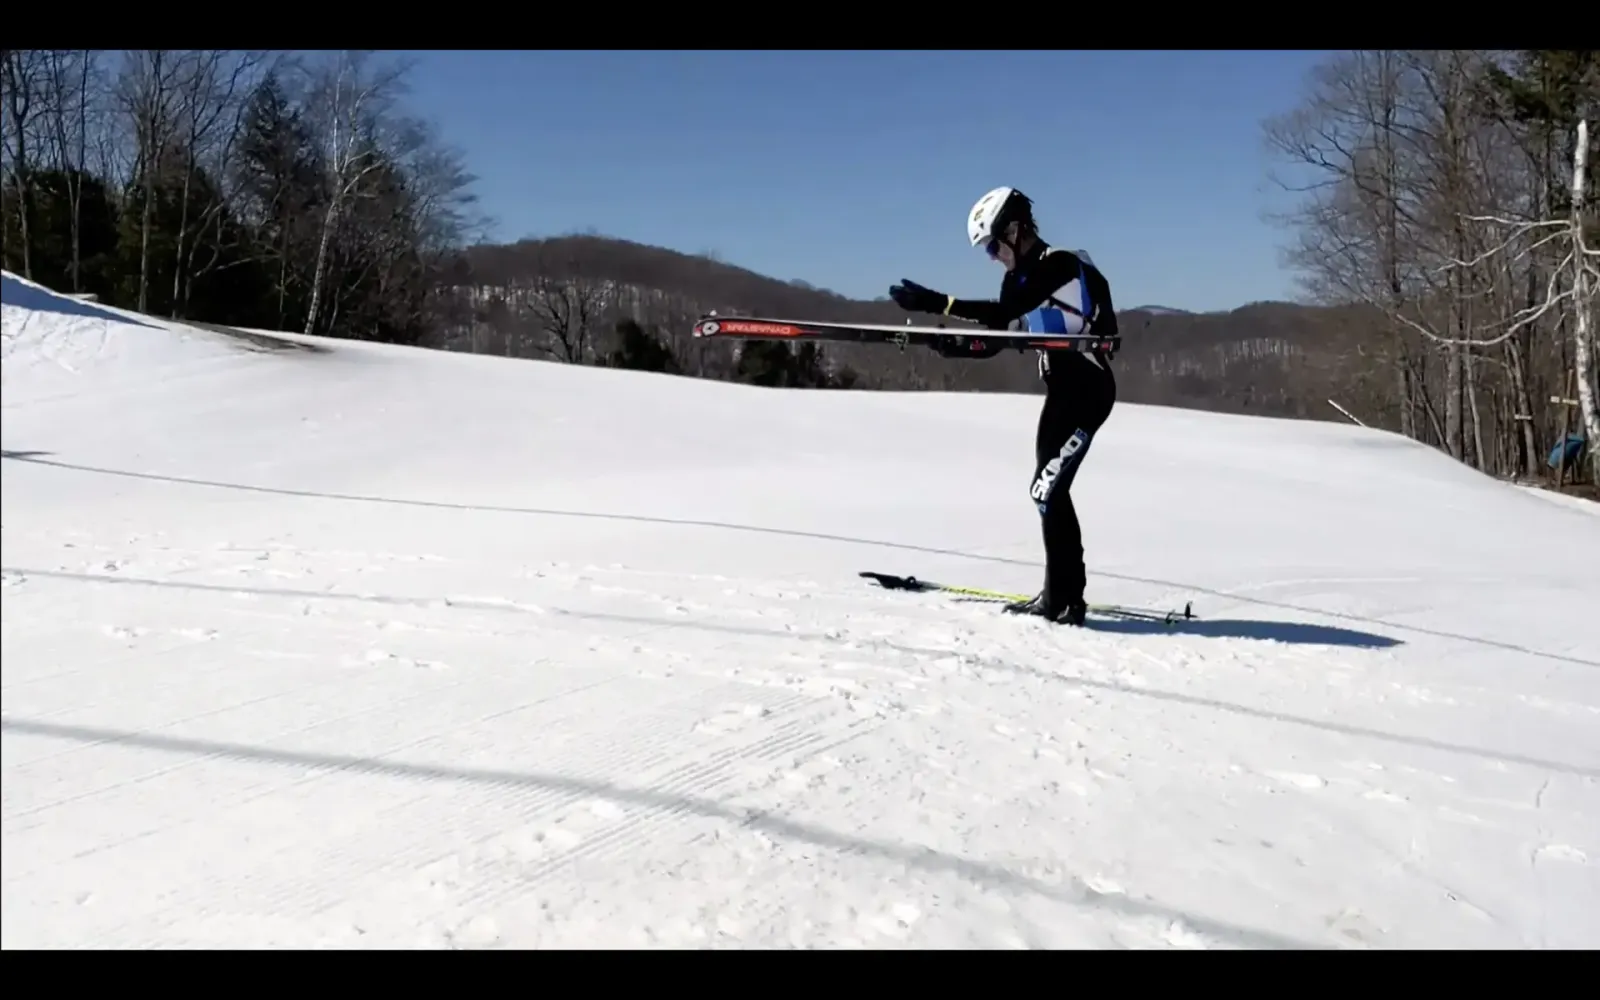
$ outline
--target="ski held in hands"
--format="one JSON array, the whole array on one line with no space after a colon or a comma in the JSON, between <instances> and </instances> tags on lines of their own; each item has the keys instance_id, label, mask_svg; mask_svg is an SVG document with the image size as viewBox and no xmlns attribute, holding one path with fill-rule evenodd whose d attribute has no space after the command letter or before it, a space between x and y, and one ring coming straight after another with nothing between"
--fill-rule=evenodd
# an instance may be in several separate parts
<instances>
[{"instance_id":1,"label":"ski held in hands","mask_svg":"<svg viewBox=\"0 0 1600 1000\"><path fill-rule=\"evenodd\" d=\"M1020 350L1068 350L1114 354L1121 349L1120 338L1094 335L1069 335L1020 331L994 331L964 326L958 327L826 322L738 316L725 317L712 313L703 317L693 325L692 336L704 339L740 339L882 343L900 346L959 347L979 352L995 346Z\"/></svg>"}]
</instances>

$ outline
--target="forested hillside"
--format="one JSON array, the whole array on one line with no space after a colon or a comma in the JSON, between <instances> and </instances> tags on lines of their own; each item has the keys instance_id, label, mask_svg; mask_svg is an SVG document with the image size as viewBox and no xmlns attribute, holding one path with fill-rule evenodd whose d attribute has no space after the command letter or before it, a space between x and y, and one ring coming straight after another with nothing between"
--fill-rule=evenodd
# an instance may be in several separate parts
<instances>
[{"instance_id":1,"label":"forested hillside","mask_svg":"<svg viewBox=\"0 0 1600 1000\"><path fill-rule=\"evenodd\" d=\"M669 351L676 369L702 377L742 378L738 360L727 344L705 345L688 336L693 320L711 309L784 317L900 323L909 315L888 300L857 301L795 281L783 281L703 257L592 235L525 241L514 245L471 248L452 277L465 303L446 341L452 348L593 362L616 348L611 334L619 317L635 320ZM1340 419L1326 398L1375 414L1384 403L1363 393L1361 364L1347 365L1340 359L1359 359L1355 346L1378 318L1365 309L1333 309L1264 302L1225 313L1195 314L1169 310L1127 310L1120 316L1126 347L1118 362L1121 399L1214 410ZM984 362L948 361L926 351L835 344L826 349L828 370L862 388L1036 391L1039 385L1033 353L1013 353Z\"/></svg>"}]
</instances>

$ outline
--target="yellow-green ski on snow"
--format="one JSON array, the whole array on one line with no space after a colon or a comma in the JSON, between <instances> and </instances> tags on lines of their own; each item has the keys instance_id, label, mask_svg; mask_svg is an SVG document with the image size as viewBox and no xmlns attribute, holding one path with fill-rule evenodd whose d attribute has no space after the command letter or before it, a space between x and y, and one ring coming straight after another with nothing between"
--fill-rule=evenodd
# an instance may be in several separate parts
<instances>
[{"instance_id":1,"label":"yellow-green ski on snow","mask_svg":"<svg viewBox=\"0 0 1600 1000\"><path fill-rule=\"evenodd\" d=\"M943 592L984 600L1012 603L1030 600L1032 596L934 582L910 576L898 576L867 571L858 574L874 581L886 589L922 592ZM1124 607L1118 605L1088 604L1088 612L1102 616L1152 621L1171 624L1184 620L1195 620L1191 603L1186 603L1182 612Z\"/></svg>"}]
</instances>

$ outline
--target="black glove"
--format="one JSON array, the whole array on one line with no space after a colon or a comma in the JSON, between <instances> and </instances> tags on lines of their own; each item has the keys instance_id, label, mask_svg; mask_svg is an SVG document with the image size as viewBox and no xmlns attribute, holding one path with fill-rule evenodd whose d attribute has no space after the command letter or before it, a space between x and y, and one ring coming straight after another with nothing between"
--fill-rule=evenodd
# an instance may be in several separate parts
<instances>
[{"instance_id":1,"label":"black glove","mask_svg":"<svg viewBox=\"0 0 1600 1000\"><path fill-rule=\"evenodd\" d=\"M920 285L907 279L902 279L901 283L891 286L889 291L890 297L906 311L943 314L949 302L948 296Z\"/></svg>"}]
</instances>

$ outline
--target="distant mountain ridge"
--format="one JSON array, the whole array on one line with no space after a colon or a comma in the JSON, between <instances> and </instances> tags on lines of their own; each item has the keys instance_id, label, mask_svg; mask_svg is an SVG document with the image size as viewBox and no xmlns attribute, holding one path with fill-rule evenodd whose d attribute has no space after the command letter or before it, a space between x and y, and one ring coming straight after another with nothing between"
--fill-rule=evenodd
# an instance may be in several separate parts
<instances>
[{"instance_id":1,"label":"distant mountain ridge","mask_svg":"<svg viewBox=\"0 0 1600 1000\"><path fill-rule=\"evenodd\" d=\"M1125 348L1118 360L1119 399L1219 411L1342 420L1328 402L1331 397L1372 425L1384 425L1375 400L1369 407L1362 386L1371 382L1374 360L1357 348L1372 335L1376 316L1361 307L1317 307L1284 302L1254 302L1226 312L1199 313L1152 304L1119 311ZM501 290L543 278L584 287L603 283L629 302L612 304L658 333L688 364L689 373L715 377L726 364L706 355L711 347L687 337L693 320L711 310L838 321L903 323L908 315L888 299L856 300L798 279L780 279L712 258L606 236L578 235L471 247L456 262L451 283L479 302ZM955 389L1030 392L1040 389L1032 355L1004 356L988 362L946 361L931 353L830 344L826 353L862 374L861 387L895 389ZM481 305L471 323L487 323Z\"/></svg>"}]
</instances>

